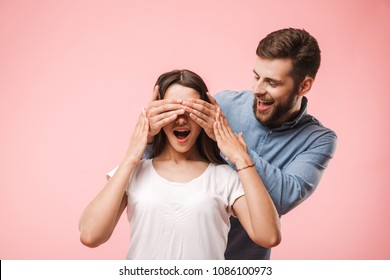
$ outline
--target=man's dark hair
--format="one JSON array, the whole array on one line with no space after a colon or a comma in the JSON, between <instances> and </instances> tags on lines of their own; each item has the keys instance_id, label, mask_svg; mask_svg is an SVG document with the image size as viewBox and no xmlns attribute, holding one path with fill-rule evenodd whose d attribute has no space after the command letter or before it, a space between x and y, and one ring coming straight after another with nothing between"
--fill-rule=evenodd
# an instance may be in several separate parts
<instances>
[{"instance_id":1,"label":"man's dark hair","mask_svg":"<svg viewBox=\"0 0 390 280\"><path fill-rule=\"evenodd\" d=\"M272 32L269 34L259 42L256 53L260 58L272 59L279 58L288 58L292 60L293 70L292 75L297 86L306 76L312 77L314 79L320 66L321 57L320 53L321 53L317 40L306 31L302 29L287 28Z\"/></svg>"}]
</instances>

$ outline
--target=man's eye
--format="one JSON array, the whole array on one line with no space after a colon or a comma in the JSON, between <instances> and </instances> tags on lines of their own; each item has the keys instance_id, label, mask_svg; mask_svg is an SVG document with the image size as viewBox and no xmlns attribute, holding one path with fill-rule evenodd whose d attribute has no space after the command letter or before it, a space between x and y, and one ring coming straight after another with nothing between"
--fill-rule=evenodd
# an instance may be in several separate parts
<instances>
[{"instance_id":1,"label":"man's eye","mask_svg":"<svg viewBox=\"0 0 390 280\"><path fill-rule=\"evenodd\" d=\"M272 87L276 87L278 84L274 81L270 81L269 79L268 84Z\"/></svg>"}]
</instances>

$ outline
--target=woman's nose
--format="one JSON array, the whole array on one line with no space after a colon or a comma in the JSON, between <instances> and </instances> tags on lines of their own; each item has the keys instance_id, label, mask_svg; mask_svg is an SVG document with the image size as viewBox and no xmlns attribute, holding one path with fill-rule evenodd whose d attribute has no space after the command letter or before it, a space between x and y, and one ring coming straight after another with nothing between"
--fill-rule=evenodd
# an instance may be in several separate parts
<instances>
[{"instance_id":1,"label":"woman's nose","mask_svg":"<svg viewBox=\"0 0 390 280\"><path fill-rule=\"evenodd\" d=\"M176 123L180 125L182 125L187 124L187 120L189 116L188 113L183 113L185 114L178 115L177 120L176 118Z\"/></svg>"}]
</instances>

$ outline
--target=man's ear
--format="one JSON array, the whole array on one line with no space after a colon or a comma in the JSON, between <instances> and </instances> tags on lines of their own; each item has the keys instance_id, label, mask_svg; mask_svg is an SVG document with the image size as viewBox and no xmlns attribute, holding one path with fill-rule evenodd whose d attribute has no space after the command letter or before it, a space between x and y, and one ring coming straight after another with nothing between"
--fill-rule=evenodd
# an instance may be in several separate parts
<instances>
[{"instance_id":1,"label":"man's ear","mask_svg":"<svg viewBox=\"0 0 390 280\"><path fill-rule=\"evenodd\" d=\"M297 95L299 96L303 96L309 92L314 81L314 79L312 77L306 76L302 82L301 83L299 87Z\"/></svg>"}]
</instances>

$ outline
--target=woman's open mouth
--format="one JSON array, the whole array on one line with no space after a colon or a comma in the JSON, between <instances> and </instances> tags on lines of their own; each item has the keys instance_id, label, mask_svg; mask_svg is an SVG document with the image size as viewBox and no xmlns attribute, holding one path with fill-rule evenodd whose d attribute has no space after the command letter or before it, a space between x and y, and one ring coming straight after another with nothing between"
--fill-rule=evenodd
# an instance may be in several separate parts
<instances>
[{"instance_id":1,"label":"woman's open mouth","mask_svg":"<svg viewBox=\"0 0 390 280\"><path fill-rule=\"evenodd\" d=\"M190 129L186 129L178 128L173 131L173 133L180 143L181 142L185 142L190 134L191 132L191 130Z\"/></svg>"}]
</instances>

